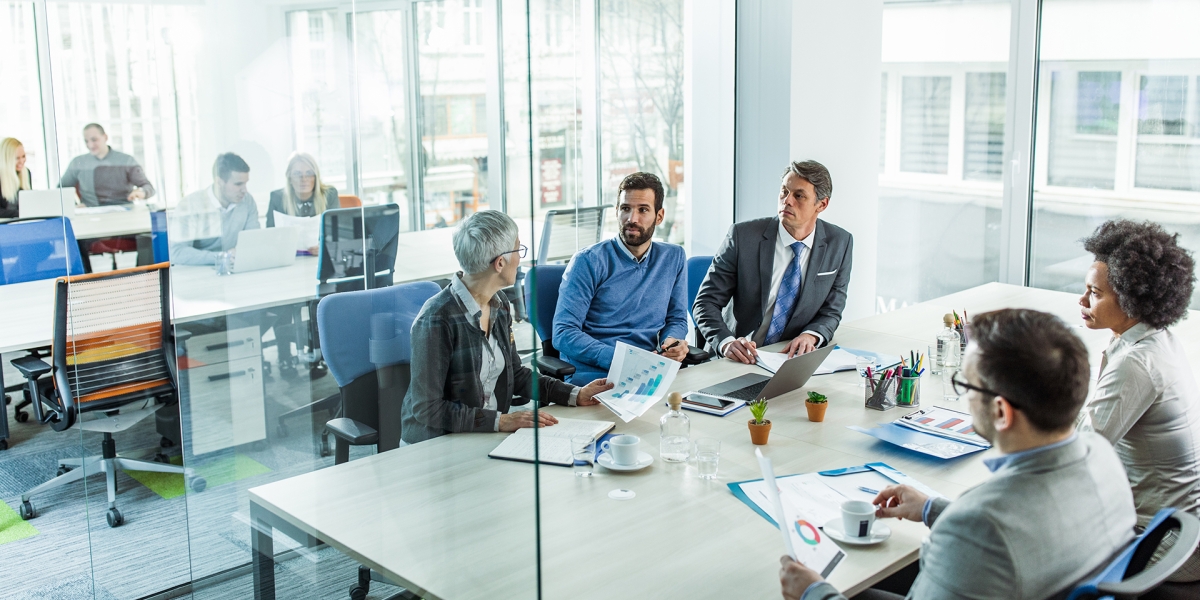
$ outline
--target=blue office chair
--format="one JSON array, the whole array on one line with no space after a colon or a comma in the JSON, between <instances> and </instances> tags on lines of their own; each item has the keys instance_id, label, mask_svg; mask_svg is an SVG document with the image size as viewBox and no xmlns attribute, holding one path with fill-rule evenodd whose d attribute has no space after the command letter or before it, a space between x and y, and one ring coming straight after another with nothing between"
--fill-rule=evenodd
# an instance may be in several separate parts
<instances>
[{"instance_id":1,"label":"blue office chair","mask_svg":"<svg viewBox=\"0 0 1200 600\"><path fill-rule=\"evenodd\" d=\"M155 263L169 262L169 247L167 214L165 210L158 210L150 213L151 221L151 234L150 232L153 259Z\"/></svg>"},{"instance_id":2,"label":"blue office chair","mask_svg":"<svg viewBox=\"0 0 1200 600\"><path fill-rule=\"evenodd\" d=\"M712 264L712 256L694 256L687 259L686 267L688 304L688 311L690 316L700 286ZM695 346L689 346L689 354L684 364L699 364L712 358L713 353L704 350L705 341L697 328Z\"/></svg>"},{"instance_id":3,"label":"blue office chair","mask_svg":"<svg viewBox=\"0 0 1200 600\"><path fill-rule=\"evenodd\" d=\"M379 453L399 447L402 403L409 387L411 350L410 333L413 321L426 302L441 290L434 282L417 282L389 287L333 294L322 298L317 308L318 332L329 370L340 388L341 417L330 420L325 426L335 437L335 464L348 462L350 446L375 445ZM351 600L361 600L367 596L371 581L392 583L364 566L359 566L357 584L350 589ZM403 591L389 598L416 598L409 592Z\"/></svg>"},{"instance_id":4,"label":"blue office chair","mask_svg":"<svg viewBox=\"0 0 1200 600\"><path fill-rule=\"evenodd\" d=\"M542 341L542 354L534 358L534 363L541 374L557 379L564 380L575 373L576 367L560 359L560 354L554 347L552 342L553 322L561 282L566 269L566 265L534 265L524 279L524 292L529 304L529 313L538 336Z\"/></svg>"},{"instance_id":5,"label":"blue office chair","mask_svg":"<svg viewBox=\"0 0 1200 600\"><path fill-rule=\"evenodd\" d=\"M1159 511L1140 535L1109 562L1072 589L1066 600L1121 599L1135 599L1158 587L1188 559L1200 543L1200 520L1190 514L1171 508L1164 508ZM1146 566L1166 534L1177 527L1180 531L1176 543L1155 565Z\"/></svg>"},{"instance_id":6,"label":"blue office chair","mask_svg":"<svg viewBox=\"0 0 1200 600\"><path fill-rule=\"evenodd\" d=\"M70 220L62 217L16 219L0 224L0 285L55 278L84 273L83 262Z\"/></svg>"}]
</instances>

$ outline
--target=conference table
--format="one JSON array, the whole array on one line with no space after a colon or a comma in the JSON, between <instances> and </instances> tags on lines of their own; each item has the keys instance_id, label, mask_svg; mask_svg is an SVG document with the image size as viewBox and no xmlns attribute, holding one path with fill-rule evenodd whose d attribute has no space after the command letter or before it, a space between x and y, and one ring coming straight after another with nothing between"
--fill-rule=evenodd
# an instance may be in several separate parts
<instances>
[{"instance_id":1,"label":"conference table","mask_svg":"<svg viewBox=\"0 0 1200 600\"><path fill-rule=\"evenodd\" d=\"M487 455L508 433L453 434L253 488L249 491L256 599L275 598L275 534L309 546L321 541L425 598L457 599L527 597L564 598L770 598L779 596L779 557L785 552L778 530L732 495L726 484L761 477L746 423L749 411L737 411L724 418L689 411L692 441L705 436L721 440L718 479L699 480L694 464L664 463L658 456L658 421L667 409L660 405L627 424L602 407L551 407L543 409L555 416L616 421L615 432L637 435L656 462L639 472L617 473L598 466L592 479L576 478L570 468L489 459ZM768 445L757 447L773 460L776 475L811 472L883 461L952 499L989 476L980 459L997 454L994 449L949 461L920 455L846 428L851 425L868 427L896 419L910 410L902 407L884 412L866 409L857 374L851 371L813 377L803 388L772 400L767 416L773 424ZM1074 326L1079 323L1076 295L993 283L894 311L845 323L836 332L838 345L896 355L925 350L941 327L942 315L953 310L973 314L1011 306L1053 312ZM847 555L828 580L850 597L915 561L927 528L921 523L888 521L892 537L873 547L842 546ZM680 370L671 390L688 392L758 368L718 360ZM922 404L967 410L965 401L943 401L941 379L924 376ZM809 422L803 400L806 391L822 392L830 399L824 423ZM1199 355L1196 314L1175 329L1188 343L1193 365ZM1094 359L1107 342L1108 333L1078 328ZM637 497L621 501L607 497L611 489L631 489Z\"/></svg>"}]
</instances>

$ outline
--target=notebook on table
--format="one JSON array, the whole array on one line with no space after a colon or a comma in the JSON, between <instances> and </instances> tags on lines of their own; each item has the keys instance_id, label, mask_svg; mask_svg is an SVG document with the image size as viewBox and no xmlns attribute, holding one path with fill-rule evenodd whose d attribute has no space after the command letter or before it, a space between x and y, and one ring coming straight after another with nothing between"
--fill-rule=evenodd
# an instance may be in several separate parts
<instances>
[{"instance_id":1,"label":"notebook on table","mask_svg":"<svg viewBox=\"0 0 1200 600\"><path fill-rule=\"evenodd\" d=\"M597 440L616 426L612 421L605 421L559 418L557 424L536 429L538 446L537 462L562 466L573 466L573 457L570 442L571 437L585 435ZM524 428L512 433L487 456L493 458L534 463L534 428Z\"/></svg>"}]
</instances>

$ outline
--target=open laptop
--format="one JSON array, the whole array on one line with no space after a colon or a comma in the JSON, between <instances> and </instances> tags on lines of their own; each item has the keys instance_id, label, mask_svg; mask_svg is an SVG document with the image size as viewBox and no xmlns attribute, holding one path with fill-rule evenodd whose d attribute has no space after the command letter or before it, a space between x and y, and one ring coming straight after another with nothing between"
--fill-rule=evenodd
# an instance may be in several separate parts
<instances>
[{"instance_id":1,"label":"open laptop","mask_svg":"<svg viewBox=\"0 0 1200 600\"><path fill-rule=\"evenodd\" d=\"M18 208L20 218L52 217L64 216L70 219L74 218L76 205L79 199L76 190L72 188L57 188L45 190L21 190L18 195Z\"/></svg>"},{"instance_id":2,"label":"open laptop","mask_svg":"<svg viewBox=\"0 0 1200 600\"><path fill-rule=\"evenodd\" d=\"M290 227L274 227L239 231L236 256L233 271L239 273L288 266L294 263L298 233L297 229Z\"/></svg>"},{"instance_id":3,"label":"open laptop","mask_svg":"<svg viewBox=\"0 0 1200 600\"><path fill-rule=\"evenodd\" d=\"M746 374L700 390L700 393L728 400L737 400L748 401L760 398L771 399L800 388L805 384L833 349L836 345L831 342L823 347L803 355L796 356L784 362L773 377L755 373Z\"/></svg>"}]
</instances>

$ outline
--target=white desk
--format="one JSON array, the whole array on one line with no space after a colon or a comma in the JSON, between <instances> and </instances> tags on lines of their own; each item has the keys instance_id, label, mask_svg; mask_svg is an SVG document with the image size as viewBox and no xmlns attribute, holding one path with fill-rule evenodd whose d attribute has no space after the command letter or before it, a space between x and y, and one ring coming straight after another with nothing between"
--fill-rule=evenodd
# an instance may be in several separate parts
<instances>
[{"instance_id":1,"label":"white desk","mask_svg":"<svg viewBox=\"0 0 1200 600\"><path fill-rule=\"evenodd\" d=\"M486 458L506 433L451 435L251 489L256 598L274 598L272 526L299 541L321 540L426 598L536 597L534 466ZM699 481L694 466L664 464L657 455L657 422L666 409L659 407L625 425L603 408L549 408L555 415L618 421L617 432L638 434L657 461L648 469L632 474L615 474L598 467L598 476L585 482L563 467L540 467L541 589L545 598L779 597L778 558L783 552L778 532L728 491L726 483L760 477L742 410L724 419L689 411L693 437L716 437L723 440L718 482ZM781 475L885 461L952 498L989 476L979 458L995 454L995 450L952 461L933 460L847 429L847 425L869 426L899 417L904 409L881 412L865 409L855 372L815 377L805 389L824 392L831 400L824 424L808 422L800 390L773 402L768 416L773 423L769 446L762 447ZM993 283L908 308L847 323L836 333L839 344L898 354L925 348L941 326L941 315L953 308L974 313L1002 307L1033 307L1076 318L1073 295ZM829 580L848 595L859 592L915 560L927 528L917 523L888 521L894 535L884 544L868 548L844 547L848 555ZM681 371L673 390L694 390L755 368L719 361ZM925 380L924 405L940 405L940 380ZM1107 335L1080 329L1094 357ZM624 502L607 499L608 490L630 488L638 497ZM1195 317L1176 331L1197 328Z\"/></svg>"},{"instance_id":2,"label":"white desk","mask_svg":"<svg viewBox=\"0 0 1200 600\"><path fill-rule=\"evenodd\" d=\"M135 204L127 210L117 210L92 214L88 213L85 209L79 208L71 221L73 230L77 240L83 240L134 235L150 232L151 226L150 211L146 206Z\"/></svg>"}]
</instances>

